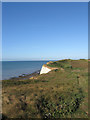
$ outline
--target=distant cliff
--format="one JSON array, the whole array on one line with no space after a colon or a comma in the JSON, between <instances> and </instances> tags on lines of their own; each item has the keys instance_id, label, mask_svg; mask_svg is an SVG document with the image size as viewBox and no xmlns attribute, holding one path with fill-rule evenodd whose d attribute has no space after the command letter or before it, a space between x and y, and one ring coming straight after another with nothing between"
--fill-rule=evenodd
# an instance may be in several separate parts
<instances>
[{"instance_id":1,"label":"distant cliff","mask_svg":"<svg viewBox=\"0 0 90 120\"><path fill-rule=\"evenodd\" d=\"M43 65L41 69L40 74L45 74L51 71L51 70L55 70L59 68L54 68L47 66L49 63L48 61L47 65L45 64ZM50 63L51 63L51 62L50 61Z\"/></svg>"}]
</instances>

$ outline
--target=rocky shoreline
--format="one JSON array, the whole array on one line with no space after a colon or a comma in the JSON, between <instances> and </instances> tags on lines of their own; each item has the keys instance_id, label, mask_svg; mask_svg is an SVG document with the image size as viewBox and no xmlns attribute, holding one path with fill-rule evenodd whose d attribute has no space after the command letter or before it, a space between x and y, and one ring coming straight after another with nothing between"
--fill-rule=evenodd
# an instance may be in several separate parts
<instances>
[{"instance_id":1,"label":"rocky shoreline","mask_svg":"<svg viewBox=\"0 0 90 120\"><path fill-rule=\"evenodd\" d=\"M20 80L25 79L23 80L28 79L35 76L40 74L40 70L38 70L30 74L23 74L16 77L12 77L6 80Z\"/></svg>"}]
</instances>

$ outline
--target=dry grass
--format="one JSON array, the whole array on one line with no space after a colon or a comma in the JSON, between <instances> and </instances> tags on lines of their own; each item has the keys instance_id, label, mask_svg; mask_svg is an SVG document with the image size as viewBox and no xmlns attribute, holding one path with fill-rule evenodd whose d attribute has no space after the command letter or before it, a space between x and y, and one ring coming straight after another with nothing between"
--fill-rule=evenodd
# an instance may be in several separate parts
<instances>
[{"instance_id":1,"label":"dry grass","mask_svg":"<svg viewBox=\"0 0 90 120\"><path fill-rule=\"evenodd\" d=\"M63 118L72 118L72 117L76 118L78 117L83 118L87 118L88 110L88 62L85 60L80 60L76 61L72 60L67 60L63 61L58 61L55 63L55 67L63 68L64 70L58 69L57 71L52 71L47 74L41 75L38 76L37 79L17 80L7 80L3 81L3 87L2 91L3 99L3 114L9 118ZM51 62L50 66L54 67L54 63Z\"/></svg>"}]
</instances>

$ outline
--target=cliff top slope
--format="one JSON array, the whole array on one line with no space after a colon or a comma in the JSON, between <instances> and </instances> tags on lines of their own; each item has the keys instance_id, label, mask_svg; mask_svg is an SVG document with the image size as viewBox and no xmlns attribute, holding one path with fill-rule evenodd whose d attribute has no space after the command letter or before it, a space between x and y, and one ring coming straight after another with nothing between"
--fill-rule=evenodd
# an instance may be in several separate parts
<instances>
[{"instance_id":1,"label":"cliff top slope","mask_svg":"<svg viewBox=\"0 0 90 120\"><path fill-rule=\"evenodd\" d=\"M23 80L25 79L17 80L3 80L2 83L3 87L2 90L2 94L3 108L2 106L3 112L3 117L16 118L42 118L87 118L88 116L88 69L88 60L72 60L68 59L70 60L63 60L51 62L52 63L46 65L50 67L55 67L62 68L65 70L63 72L61 69L55 70L52 71L47 74L38 76L37 79L31 79Z\"/></svg>"}]
</instances>

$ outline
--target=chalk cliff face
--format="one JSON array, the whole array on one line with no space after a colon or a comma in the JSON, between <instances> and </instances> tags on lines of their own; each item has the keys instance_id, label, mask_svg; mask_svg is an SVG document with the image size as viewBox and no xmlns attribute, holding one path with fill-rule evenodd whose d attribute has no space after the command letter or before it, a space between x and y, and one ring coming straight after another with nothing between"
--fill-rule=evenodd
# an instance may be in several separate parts
<instances>
[{"instance_id":1,"label":"chalk cliff face","mask_svg":"<svg viewBox=\"0 0 90 120\"><path fill-rule=\"evenodd\" d=\"M53 68L48 66L44 64L41 69L40 74L45 74L51 71L51 70L55 70L59 68Z\"/></svg>"},{"instance_id":2,"label":"chalk cliff face","mask_svg":"<svg viewBox=\"0 0 90 120\"><path fill-rule=\"evenodd\" d=\"M40 74L45 74L51 71L51 69L44 65L43 65L41 69Z\"/></svg>"}]
</instances>

